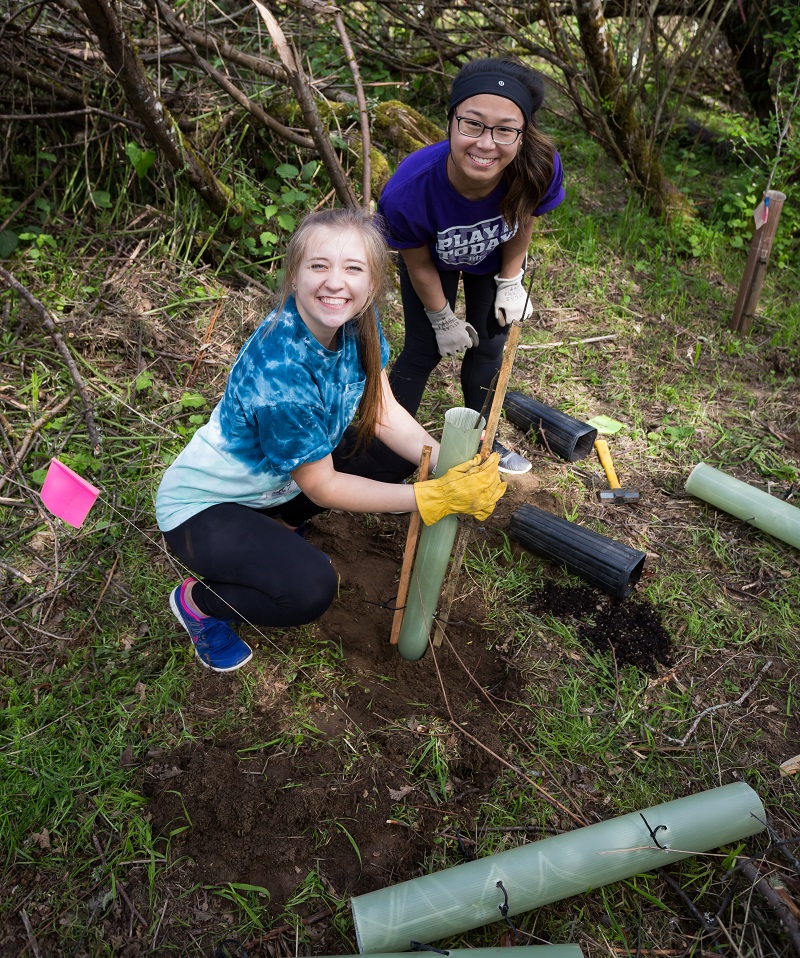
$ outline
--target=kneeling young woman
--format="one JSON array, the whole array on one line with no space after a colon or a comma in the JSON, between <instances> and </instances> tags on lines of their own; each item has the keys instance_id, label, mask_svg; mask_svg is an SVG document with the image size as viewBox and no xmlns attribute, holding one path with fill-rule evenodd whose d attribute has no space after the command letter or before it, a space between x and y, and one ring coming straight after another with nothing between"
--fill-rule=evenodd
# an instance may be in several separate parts
<instances>
[{"instance_id":1,"label":"kneeling young woman","mask_svg":"<svg viewBox=\"0 0 800 958\"><path fill-rule=\"evenodd\" d=\"M217 672L233 671L252 659L252 650L235 630L236 623L284 627L305 624L321 616L336 596L337 578L328 557L302 538L304 520L330 509L358 512L419 511L426 524L459 511L486 519L506 488L498 476L497 455L454 468L441 478L413 484L402 483L413 472L424 445L433 446L432 467L437 462L438 444L393 397L384 369L389 350L380 328L378 310L385 294L388 254L381 231L363 211L339 209L310 214L296 231L287 249L281 302L245 343L233 366L221 401L164 475L156 499L157 521L171 551L196 574L175 587L169 599L173 612L189 634L202 664ZM397 456L388 467L386 456L372 457L368 444L377 438Z\"/></svg>"}]
</instances>

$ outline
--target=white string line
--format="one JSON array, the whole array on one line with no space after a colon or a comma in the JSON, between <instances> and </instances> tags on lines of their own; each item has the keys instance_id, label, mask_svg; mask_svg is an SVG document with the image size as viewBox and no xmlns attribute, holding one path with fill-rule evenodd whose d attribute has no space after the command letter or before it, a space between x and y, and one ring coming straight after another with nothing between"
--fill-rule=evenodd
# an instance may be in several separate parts
<instances>
[{"instance_id":1,"label":"white string line","mask_svg":"<svg viewBox=\"0 0 800 958\"><path fill-rule=\"evenodd\" d=\"M121 406L144 422L159 429L167 435L173 438L185 440L186 437L181 435L163 424L146 416L127 403L98 381L91 384L91 388L95 388L99 392L107 398ZM170 405L180 405L179 401Z\"/></svg>"}]
</instances>

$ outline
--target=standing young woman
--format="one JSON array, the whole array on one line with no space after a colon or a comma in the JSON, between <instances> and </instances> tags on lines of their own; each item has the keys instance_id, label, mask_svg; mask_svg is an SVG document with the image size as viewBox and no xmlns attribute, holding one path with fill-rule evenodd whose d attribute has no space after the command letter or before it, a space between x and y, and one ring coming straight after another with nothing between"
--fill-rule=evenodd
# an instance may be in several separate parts
<instances>
[{"instance_id":1,"label":"standing young woman","mask_svg":"<svg viewBox=\"0 0 800 958\"><path fill-rule=\"evenodd\" d=\"M441 358L464 354L460 373L466 407L481 410L499 367L509 324L531 315L522 281L535 218L555 208L564 200L562 164L550 140L538 131L535 118L543 98L543 83L539 73L508 59L481 59L464 65L453 81L448 114L448 139L415 152L402 162L384 190L377 208L388 225L388 244L400 252L400 284L405 317L405 344L390 374L391 387L401 406L415 415L428 379ZM526 459L496 443L502 472L525 473L532 467ZM457 318L454 312L460 275L464 284L465 320Z\"/></svg>"},{"instance_id":2,"label":"standing young woman","mask_svg":"<svg viewBox=\"0 0 800 958\"><path fill-rule=\"evenodd\" d=\"M433 446L432 465L436 463L438 444L393 397L383 368L389 353L378 322L389 258L381 230L361 211L338 209L309 215L296 231L287 249L282 303L247 340L232 369L221 401L164 475L156 497L157 521L171 550L195 575L174 588L169 603L204 665L217 672L233 671L249 661L253 653L232 627L238 622L283 627L308 623L323 614L335 597L338 579L327 557L302 538L304 520L329 509L363 512L419 511L426 525L455 512L487 518L505 489L498 475L496 455L480 464L478 458L449 470L443 477L412 485L402 483L418 463L424 444ZM395 453L403 467L393 474L369 455L367 445L374 436Z\"/></svg>"}]
</instances>

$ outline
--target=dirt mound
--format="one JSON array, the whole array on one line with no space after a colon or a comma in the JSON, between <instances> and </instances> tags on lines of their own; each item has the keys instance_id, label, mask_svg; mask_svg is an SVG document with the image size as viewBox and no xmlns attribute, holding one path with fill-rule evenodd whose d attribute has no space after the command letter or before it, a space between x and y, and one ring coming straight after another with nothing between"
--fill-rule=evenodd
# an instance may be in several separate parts
<instances>
[{"instance_id":1,"label":"dirt mound","mask_svg":"<svg viewBox=\"0 0 800 958\"><path fill-rule=\"evenodd\" d=\"M655 674L659 665L671 665L672 638L662 625L659 612L645 599L628 599L622 604L583 587L573 588L552 585L530 596L530 601L536 611L549 613L558 617L569 617L579 621L578 636L587 647L600 652L612 651L618 665L634 665L647 674Z\"/></svg>"},{"instance_id":2,"label":"dirt mound","mask_svg":"<svg viewBox=\"0 0 800 958\"><path fill-rule=\"evenodd\" d=\"M290 754L275 745L258 745L276 739L292 708L293 688L268 668L263 671L251 723L231 738L190 744L169 755L154 755L142 781L155 833L170 837L173 855L182 857L187 881L200 884L243 883L269 889L269 910L277 917L289 901L296 913L309 875L318 885L308 897L308 909L319 908L319 894L355 895L418 875L450 822L467 829L479 812L479 796L503 770L487 750L503 752L483 691L500 691L505 685L507 664L488 647L483 606L472 593L454 603L447 635L455 645L428 651L420 662L405 662L388 642L399 566L407 525L407 517L362 518L334 514L312 523L307 538L330 556L341 581L340 598L315 627L315 643L334 643L342 652L348 687L323 696L310 710L308 739ZM241 677L220 676L198 669L189 701L199 714L228 708L237 700ZM247 635L262 659L269 656L272 638ZM291 643L291 632L275 641ZM450 712L464 731L454 728Z\"/></svg>"}]
</instances>

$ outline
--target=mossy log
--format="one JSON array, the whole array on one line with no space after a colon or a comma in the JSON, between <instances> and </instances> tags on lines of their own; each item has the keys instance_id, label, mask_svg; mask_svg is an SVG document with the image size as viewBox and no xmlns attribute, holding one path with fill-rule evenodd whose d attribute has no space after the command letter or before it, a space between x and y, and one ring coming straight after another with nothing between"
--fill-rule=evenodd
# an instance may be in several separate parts
<instances>
[{"instance_id":1,"label":"mossy log","mask_svg":"<svg viewBox=\"0 0 800 958\"><path fill-rule=\"evenodd\" d=\"M404 154L409 154L422 147L439 141L445 138L446 132L416 110L401 101L391 100L378 104L373 110L373 124L376 138L396 148Z\"/></svg>"},{"instance_id":2,"label":"mossy log","mask_svg":"<svg viewBox=\"0 0 800 958\"><path fill-rule=\"evenodd\" d=\"M286 90L278 90L275 95L265 100L265 104L270 111L288 125L300 127L304 125L304 118L302 110L296 99L291 99ZM336 102L328 100L316 99L316 104L320 118L324 120L334 120L345 125L354 112L355 102Z\"/></svg>"}]
</instances>

